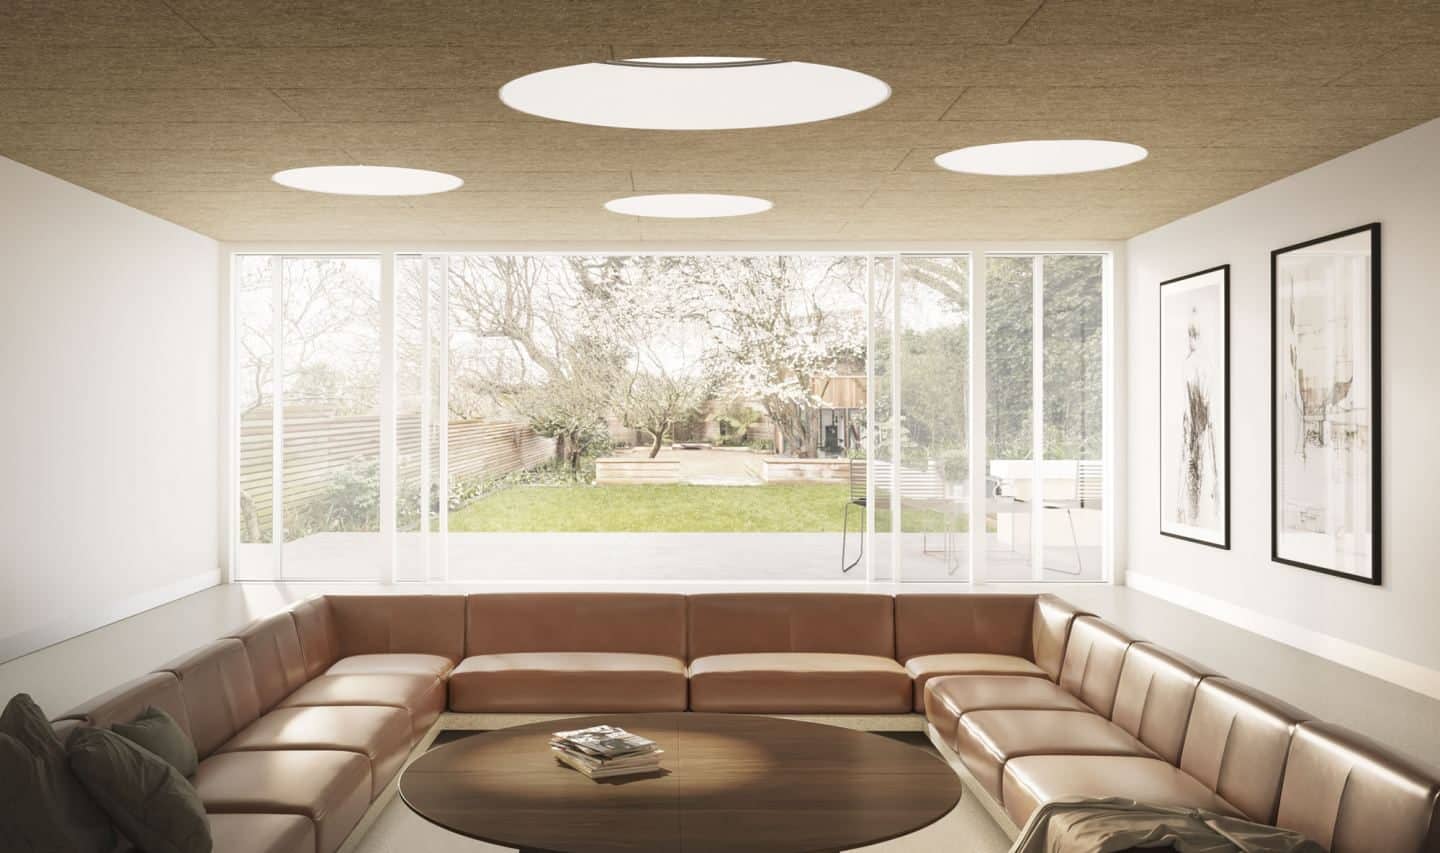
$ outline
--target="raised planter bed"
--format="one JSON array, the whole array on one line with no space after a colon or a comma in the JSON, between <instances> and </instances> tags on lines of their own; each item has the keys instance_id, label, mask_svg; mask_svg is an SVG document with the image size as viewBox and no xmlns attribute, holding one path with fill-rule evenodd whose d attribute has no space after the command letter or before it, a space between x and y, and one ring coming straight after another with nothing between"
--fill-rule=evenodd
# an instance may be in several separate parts
<instances>
[{"instance_id":1,"label":"raised planter bed","mask_svg":"<svg viewBox=\"0 0 1440 853\"><path fill-rule=\"evenodd\" d=\"M633 457L604 457L596 460L596 485L659 484L672 484L680 482L680 463L676 459Z\"/></svg>"},{"instance_id":2,"label":"raised planter bed","mask_svg":"<svg viewBox=\"0 0 1440 853\"><path fill-rule=\"evenodd\" d=\"M775 457L771 456L762 458L762 478L768 483L803 482L848 482L850 464L850 460L842 458L824 458L820 459Z\"/></svg>"}]
</instances>

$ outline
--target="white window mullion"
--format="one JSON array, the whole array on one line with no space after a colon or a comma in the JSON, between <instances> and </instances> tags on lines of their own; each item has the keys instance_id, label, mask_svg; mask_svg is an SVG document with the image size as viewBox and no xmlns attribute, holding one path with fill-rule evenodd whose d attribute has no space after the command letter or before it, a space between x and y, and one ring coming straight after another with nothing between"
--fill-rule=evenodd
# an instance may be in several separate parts
<instances>
[{"instance_id":1,"label":"white window mullion","mask_svg":"<svg viewBox=\"0 0 1440 853\"><path fill-rule=\"evenodd\" d=\"M874 464L875 460L876 407L874 398L875 380L874 364L876 341L875 327L876 307L876 257L872 254L866 258L866 300L866 357L865 361L866 377L866 426L863 450L866 462L864 527L861 537L862 548L867 537L873 546L864 554L866 582L875 581L874 546L875 526L874 522L875 500Z\"/></svg>"},{"instance_id":2,"label":"white window mullion","mask_svg":"<svg viewBox=\"0 0 1440 853\"><path fill-rule=\"evenodd\" d=\"M969 399L968 424L969 462L967 503L970 509L968 520L968 579L971 584L986 579L985 553L990 495L986 487L988 474L987 416L988 397L986 348L987 344L987 303L986 258L983 250L978 249L970 255L970 296Z\"/></svg>"},{"instance_id":3,"label":"white window mullion","mask_svg":"<svg viewBox=\"0 0 1440 853\"><path fill-rule=\"evenodd\" d=\"M902 446L901 425L901 381L901 315L903 302L904 272L902 267L903 257L897 254L893 258L893 275L891 291L891 312L892 318L890 372L891 380L890 445L890 531L891 579L897 582L904 581L902 552L901 461Z\"/></svg>"},{"instance_id":4,"label":"white window mullion","mask_svg":"<svg viewBox=\"0 0 1440 853\"><path fill-rule=\"evenodd\" d=\"M430 497L433 490L433 470L431 462L431 435L433 420L432 366L433 354L432 339L433 335L432 278L434 264L431 256L421 256L422 307L421 382L419 463L419 500L421 564L419 574L421 580L427 581L431 578L432 552L432 515Z\"/></svg>"},{"instance_id":5,"label":"white window mullion","mask_svg":"<svg viewBox=\"0 0 1440 853\"><path fill-rule=\"evenodd\" d=\"M440 529L440 579L449 582L449 522L448 499L450 491L449 458L449 303L448 273L452 256L445 254L439 256L439 294L440 308L438 367L439 401L439 447L438 464Z\"/></svg>"},{"instance_id":6,"label":"white window mullion","mask_svg":"<svg viewBox=\"0 0 1440 853\"><path fill-rule=\"evenodd\" d=\"M274 576L280 579L285 578L284 557L284 420L283 416L284 396L284 278L283 274L284 260L282 256L269 256L268 274L272 300L272 349L271 372L272 407L272 543L274 551Z\"/></svg>"},{"instance_id":7,"label":"white window mullion","mask_svg":"<svg viewBox=\"0 0 1440 853\"><path fill-rule=\"evenodd\" d=\"M382 561L379 570L381 582L392 584L397 581L396 517L397 451L396 313L395 254L387 251L381 257L380 302L381 320L379 481L380 501L379 521Z\"/></svg>"},{"instance_id":8,"label":"white window mullion","mask_svg":"<svg viewBox=\"0 0 1440 853\"><path fill-rule=\"evenodd\" d=\"M1032 464L1031 487L1031 568L1033 581L1044 580L1045 543L1044 476L1044 356L1043 343L1044 301L1043 256L1038 254L1032 257Z\"/></svg>"}]
</instances>

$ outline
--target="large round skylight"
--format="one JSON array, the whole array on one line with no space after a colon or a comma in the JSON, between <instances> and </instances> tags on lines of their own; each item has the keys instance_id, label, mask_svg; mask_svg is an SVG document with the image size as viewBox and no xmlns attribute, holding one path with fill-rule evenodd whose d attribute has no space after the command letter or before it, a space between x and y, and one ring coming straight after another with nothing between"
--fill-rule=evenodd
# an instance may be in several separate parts
<instances>
[{"instance_id":1,"label":"large round skylight","mask_svg":"<svg viewBox=\"0 0 1440 853\"><path fill-rule=\"evenodd\" d=\"M951 151L936 157L935 163L946 170L975 174L1008 176L1069 174L1104 170L1132 164L1148 156L1147 149L1133 144L1106 140L1057 139L1053 140L1029 140L973 146Z\"/></svg>"},{"instance_id":2,"label":"large round skylight","mask_svg":"<svg viewBox=\"0 0 1440 853\"><path fill-rule=\"evenodd\" d=\"M501 101L520 112L573 123L630 129L713 130L790 125L829 119L869 109L888 99L891 88L881 80L853 70L811 63L749 58L688 56L647 58L582 64L540 71L512 80L500 89Z\"/></svg>"},{"instance_id":3,"label":"large round skylight","mask_svg":"<svg viewBox=\"0 0 1440 853\"><path fill-rule=\"evenodd\" d=\"M275 173L271 180L284 186L307 191L332 194L366 196L402 196L425 195L453 190L464 184L463 180L455 176L439 172L401 167L358 165L334 165L294 168Z\"/></svg>"},{"instance_id":4,"label":"large round skylight","mask_svg":"<svg viewBox=\"0 0 1440 853\"><path fill-rule=\"evenodd\" d=\"M773 203L765 199L747 196L722 194L686 194L676 193L633 196L615 199L606 203L605 208L613 213L646 217L669 218L712 218L742 216L763 212L772 208Z\"/></svg>"}]
</instances>

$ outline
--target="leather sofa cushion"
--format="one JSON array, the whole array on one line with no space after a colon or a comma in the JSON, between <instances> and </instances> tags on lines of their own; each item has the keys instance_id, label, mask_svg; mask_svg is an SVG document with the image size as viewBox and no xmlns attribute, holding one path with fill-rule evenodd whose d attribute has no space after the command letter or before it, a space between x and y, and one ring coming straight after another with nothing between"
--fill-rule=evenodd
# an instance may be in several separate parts
<instances>
[{"instance_id":1,"label":"leather sofa cushion","mask_svg":"<svg viewBox=\"0 0 1440 853\"><path fill-rule=\"evenodd\" d=\"M1196 691L1179 767L1214 790L1253 820L1268 824L1274 822L1284 770L1293 732L1299 723L1311 719L1308 714L1262 693L1227 679L1216 677L1202 681Z\"/></svg>"},{"instance_id":2,"label":"leather sofa cushion","mask_svg":"<svg viewBox=\"0 0 1440 853\"><path fill-rule=\"evenodd\" d=\"M1032 640L1031 644L1034 662L1043 669L1052 680L1058 680L1069 636L1075 618L1083 614L1071 604L1049 593L1036 596L1034 613L1031 620Z\"/></svg>"},{"instance_id":3,"label":"leather sofa cushion","mask_svg":"<svg viewBox=\"0 0 1440 853\"><path fill-rule=\"evenodd\" d=\"M1076 697L1048 680L1027 676L949 676L930 680L925 688L924 707L927 720L946 744L954 748L959 718L966 713L992 709L1040 709L1091 712L1090 708Z\"/></svg>"},{"instance_id":4,"label":"leather sofa cushion","mask_svg":"<svg viewBox=\"0 0 1440 853\"><path fill-rule=\"evenodd\" d=\"M545 712L597 712L684 711L687 704L687 686L684 662L677 658L657 655L592 652L568 652L564 653L516 653L473 656L464 660L451 675L449 683L451 711L476 713Z\"/></svg>"},{"instance_id":5,"label":"leather sofa cushion","mask_svg":"<svg viewBox=\"0 0 1440 853\"><path fill-rule=\"evenodd\" d=\"M1359 853L1363 851L1387 851L1425 853L1440 851L1440 774L1362 736L1333 724L1305 721L1295 731L1284 776L1276 822L1281 827L1294 830L1326 847L1332 853Z\"/></svg>"},{"instance_id":6,"label":"leather sofa cushion","mask_svg":"<svg viewBox=\"0 0 1440 853\"><path fill-rule=\"evenodd\" d=\"M696 659L690 665L690 708L695 711L750 713L903 713L912 710L912 683L908 672L890 657L827 653L756 653L715 655Z\"/></svg>"},{"instance_id":7,"label":"leather sofa cushion","mask_svg":"<svg viewBox=\"0 0 1440 853\"><path fill-rule=\"evenodd\" d=\"M178 678L173 673L161 671L149 674L125 683L114 689L91 699L62 715L62 719L86 721L98 727L105 728L135 719L148 707L159 708L169 714L187 736L191 736L188 711Z\"/></svg>"},{"instance_id":8,"label":"leather sofa cushion","mask_svg":"<svg viewBox=\"0 0 1440 853\"><path fill-rule=\"evenodd\" d=\"M719 593L688 596L688 654L690 660L717 655L776 652L834 653L894 658L893 601L888 595L844 593Z\"/></svg>"},{"instance_id":9,"label":"leather sofa cushion","mask_svg":"<svg viewBox=\"0 0 1440 853\"><path fill-rule=\"evenodd\" d=\"M376 798L402 766L412 744L412 727L409 715L404 709L376 706L317 707L278 708L261 717L221 747L220 752L260 750L335 750L363 754L370 763L372 788L371 799Z\"/></svg>"},{"instance_id":10,"label":"leather sofa cushion","mask_svg":"<svg viewBox=\"0 0 1440 853\"><path fill-rule=\"evenodd\" d=\"M1237 810L1197 780L1161 759L1136 756L1092 755L1034 755L1012 759L1005 765L1002 794L1004 808L1015 823L1022 826L1036 808L1045 802L1062 797L1123 797L1158 805L1197 808L1233 816L1241 816Z\"/></svg>"},{"instance_id":11,"label":"leather sofa cushion","mask_svg":"<svg viewBox=\"0 0 1440 853\"><path fill-rule=\"evenodd\" d=\"M338 657L383 653L417 653L443 656L457 663L465 654L465 595L423 595L327 595L334 627Z\"/></svg>"},{"instance_id":12,"label":"leather sofa cushion","mask_svg":"<svg viewBox=\"0 0 1440 853\"><path fill-rule=\"evenodd\" d=\"M223 813L208 815L213 843L212 853L316 853L314 823L304 816L292 814L234 814Z\"/></svg>"},{"instance_id":13,"label":"leather sofa cushion","mask_svg":"<svg viewBox=\"0 0 1440 853\"><path fill-rule=\"evenodd\" d=\"M579 651L655 655L684 659L686 654L686 603L684 595L639 593L554 593L475 594L468 597L466 607L466 655L471 656L510 653L559 653Z\"/></svg>"},{"instance_id":14,"label":"leather sofa cushion","mask_svg":"<svg viewBox=\"0 0 1440 853\"><path fill-rule=\"evenodd\" d=\"M1153 752L1114 723L1089 711L1021 710L992 710L967 713L960 718L956 736L956 751L967 768L994 798L1001 799L1004 766L1012 759L1032 755L1129 755L1153 757Z\"/></svg>"},{"instance_id":15,"label":"leather sofa cushion","mask_svg":"<svg viewBox=\"0 0 1440 853\"><path fill-rule=\"evenodd\" d=\"M1117 628L1093 616L1078 616L1072 626L1058 682L1064 688L1081 699L1094 710L1104 716L1111 716L1126 651L1135 640Z\"/></svg>"},{"instance_id":16,"label":"leather sofa cushion","mask_svg":"<svg viewBox=\"0 0 1440 853\"><path fill-rule=\"evenodd\" d=\"M953 653L924 655L906 660L905 667L914 680L914 707L916 711L924 711L924 691L929 680L936 677L950 675L1019 675L1046 678L1046 673L1039 667L1025 658L1007 655L978 653Z\"/></svg>"},{"instance_id":17,"label":"leather sofa cushion","mask_svg":"<svg viewBox=\"0 0 1440 853\"><path fill-rule=\"evenodd\" d=\"M1178 764L1196 689L1202 679L1215 673L1200 665L1148 643L1136 642L1126 652L1111 714L1111 719L1151 748L1169 763Z\"/></svg>"},{"instance_id":18,"label":"leather sofa cushion","mask_svg":"<svg viewBox=\"0 0 1440 853\"><path fill-rule=\"evenodd\" d=\"M227 752L203 760L193 782L209 813L273 813L303 815L315 825L316 853L334 853L359 821L370 804L371 785L369 761L361 754L345 751L293 751L276 750Z\"/></svg>"},{"instance_id":19,"label":"leather sofa cushion","mask_svg":"<svg viewBox=\"0 0 1440 853\"><path fill-rule=\"evenodd\" d=\"M283 698L308 680L299 637L293 616L287 611L252 623L230 636L240 641L245 648L254 676L262 712L275 706Z\"/></svg>"},{"instance_id":20,"label":"leather sofa cushion","mask_svg":"<svg viewBox=\"0 0 1440 853\"><path fill-rule=\"evenodd\" d=\"M347 706L377 706L403 708L410 714L412 729L412 742L417 742L437 719L444 709L446 693L444 680L424 675L368 674L364 675L323 675L314 679L282 701L280 707Z\"/></svg>"},{"instance_id":21,"label":"leather sofa cushion","mask_svg":"<svg viewBox=\"0 0 1440 853\"><path fill-rule=\"evenodd\" d=\"M328 598L324 596L315 596L299 603L290 610L295 623L304 661L306 678L311 679L323 674L339 657L338 644L333 616Z\"/></svg>"},{"instance_id":22,"label":"leather sofa cushion","mask_svg":"<svg viewBox=\"0 0 1440 853\"><path fill-rule=\"evenodd\" d=\"M325 673L329 675L410 674L442 678L450 673L456 663L447 657L436 655L395 653L391 654L370 654L350 656L337 661Z\"/></svg>"},{"instance_id":23,"label":"leather sofa cushion","mask_svg":"<svg viewBox=\"0 0 1440 853\"><path fill-rule=\"evenodd\" d=\"M251 666L243 644L236 639L222 639L194 651L161 667L179 678L188 716L191 734L200 758L204 758L260 716L260 703Z\"/></svg>"},{"instance_id":24,"label":"leather sofa cushion","mask_svg":"<svg viewBox=\"0 0 1440 853\"><path fill-rule=\"evenodd\" d=\"M974 653L1032 659L1031 624L1035 603L1035 595L1001 594L899 594L894 597L896 658L905 662L915 657L954 653Z\"/></svg>"}]
</instances>

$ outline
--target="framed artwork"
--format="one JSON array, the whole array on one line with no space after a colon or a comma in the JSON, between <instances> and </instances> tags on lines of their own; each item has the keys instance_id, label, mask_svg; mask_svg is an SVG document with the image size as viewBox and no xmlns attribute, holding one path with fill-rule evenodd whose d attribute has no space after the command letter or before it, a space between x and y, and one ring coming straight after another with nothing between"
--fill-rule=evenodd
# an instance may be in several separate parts
<instances>
[{"instance_id":1,"label":"framed artwork","mask_svg":"<svg viewBox=\"0 0 1440 853\"><path fill-rule=\"evenodd\" d=\"M1161 534L1224 549L1230 548L1229 469L1229 264L1161 282L1160 289L1160 480Z\"/></svg>"},{"instance_id":2,"label":"framed artwork","mask_svg":"<svg viewBox=\"0 0 1440 853\"><path fill-rule=\"evenodd\" d=\"M1380 583L1380 242L1380 224L1373 223L1273 251L1271 261L1272 333L1272 560L1372 584Z\"/></svg>"}]
</instances>

